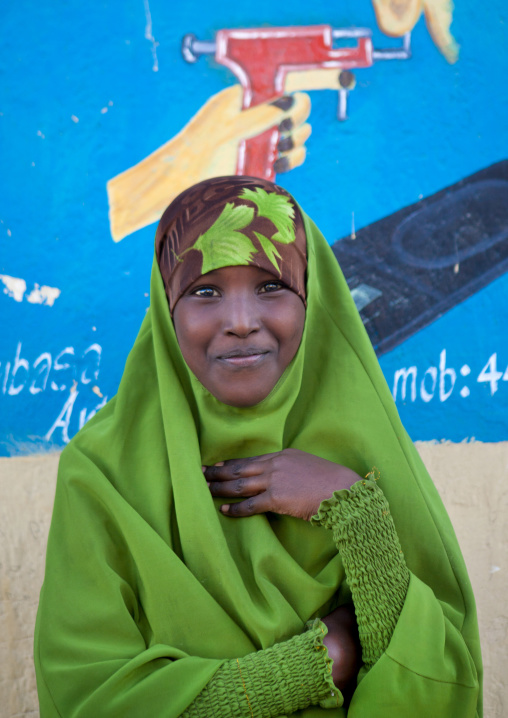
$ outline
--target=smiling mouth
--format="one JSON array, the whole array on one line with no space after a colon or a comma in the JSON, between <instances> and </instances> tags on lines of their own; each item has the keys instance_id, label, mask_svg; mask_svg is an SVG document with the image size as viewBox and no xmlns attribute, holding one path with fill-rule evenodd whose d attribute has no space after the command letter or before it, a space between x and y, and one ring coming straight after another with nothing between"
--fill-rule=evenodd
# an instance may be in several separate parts
<instances>
[{"instance_id":1,"label":"smiling mouth","mask_svg":"<svg viewBox=\"0 0 508 718\"><path fill-rule=\"evenodd\" d=\"M231 367L240 368L252 367L262 362L269 353L268 350L254 349L248 349L244 350L235 350L223 354L218 357L218 360Z\"/></svg>"}]
</instances>

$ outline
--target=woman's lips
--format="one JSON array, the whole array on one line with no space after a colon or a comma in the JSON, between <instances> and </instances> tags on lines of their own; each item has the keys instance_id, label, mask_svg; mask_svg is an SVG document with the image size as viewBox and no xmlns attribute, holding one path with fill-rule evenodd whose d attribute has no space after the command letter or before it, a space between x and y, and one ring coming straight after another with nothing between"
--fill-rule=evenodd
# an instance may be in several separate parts
<instances>
[{"instance_id":1,"label":"woman's lips","mask_svg":"<svg viewBox=\"0 0 508 718\"><path fill-rule=\"evenodd\" d=\"M222 355L218 357L219 361L233 368L242 368L253 367L263 362L263 360L268 356L268 351L261 350L256 352L236 353L230 353Z\"/></svg>"}]
</instances>

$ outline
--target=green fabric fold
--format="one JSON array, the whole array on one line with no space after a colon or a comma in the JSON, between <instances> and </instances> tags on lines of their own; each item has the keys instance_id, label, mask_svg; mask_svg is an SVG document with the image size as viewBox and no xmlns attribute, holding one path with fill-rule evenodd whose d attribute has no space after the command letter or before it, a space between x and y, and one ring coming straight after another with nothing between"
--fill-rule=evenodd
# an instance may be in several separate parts
<instances>
[{"instance_id":1,"label":"green fabric fold","mask_svg":"<svg viewBox=\"0 0 508 718\"><path fill-rule=\"evenodd\" d=\"M434 718L469 717L482 716L481 707L478 702L478 684L480 676L470 653L463 650L463 637L455 625L443 615L442 608L429 587L412 573L405 602L388 649L360 682L353 696L348 713L348 718L365 718L369 715L376 716L398 716L409 715L422 718L429 714ZM423 706L432 704L429 713L425 714ZM366 712L365 706L368 701L372 713Z\"/></svg>"}]
</instances>

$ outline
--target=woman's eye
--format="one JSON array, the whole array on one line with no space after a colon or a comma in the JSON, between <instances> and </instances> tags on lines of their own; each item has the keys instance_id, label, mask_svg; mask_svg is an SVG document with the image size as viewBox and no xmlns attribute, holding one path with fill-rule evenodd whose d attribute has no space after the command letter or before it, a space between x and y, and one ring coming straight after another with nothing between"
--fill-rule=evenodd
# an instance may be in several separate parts
<instances>
[{"instance_id":1,"label":"woman's eye","mask_svg":"<svg viewBox=\"0 0 508 718\"><path fill-rule=\"evenodd\" d=\"M220 296L218 291L215 288L206 286L208 287L200 287L193 290L192 293L195 296L206 298Z\"/></svg>"},{"instance_id":2,"label":"woman's eye","mask_svg":"<svg viewBox=\"0 0 508 718\"><path fill-rule=\"evenodd\" d=\"M287 286L283 282L275 280L274 281L270 281L263 284L260 291L263 292L273 292L284 288Z\"/></svg>"}]
</instances>

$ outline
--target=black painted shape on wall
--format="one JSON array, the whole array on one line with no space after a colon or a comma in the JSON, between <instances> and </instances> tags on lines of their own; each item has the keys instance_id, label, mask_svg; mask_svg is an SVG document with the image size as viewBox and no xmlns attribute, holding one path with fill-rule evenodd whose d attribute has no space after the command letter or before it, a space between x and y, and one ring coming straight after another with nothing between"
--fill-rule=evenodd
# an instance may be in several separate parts
<instances>
[{"instance_id":1,"label":"black painted shape on wall","mask_svg":"<svg viewBox=\"0 0 508 718\"><path fill-rule=\"evenodd\" d=\"M343 271L376 352L380 355L388 351L508 270L508 160L504 160L358 231L356 238L347 237L333 244L332 249Z\"/></svg>"}]
</instances>

